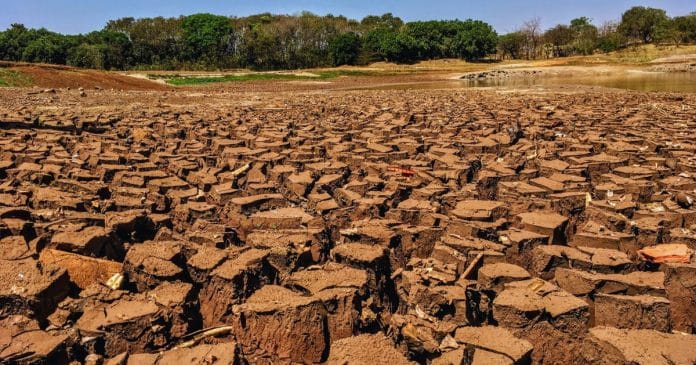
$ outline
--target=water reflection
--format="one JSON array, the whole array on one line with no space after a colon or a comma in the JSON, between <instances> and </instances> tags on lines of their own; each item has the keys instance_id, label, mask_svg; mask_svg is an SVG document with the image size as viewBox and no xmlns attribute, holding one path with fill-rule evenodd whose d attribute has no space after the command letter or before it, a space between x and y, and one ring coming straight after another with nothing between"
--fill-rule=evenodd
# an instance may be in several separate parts
<instances>
[{"instance_id":1,"label":"water reflection","mask_svg":"<svg viewBox=\"0 0 696 365\"><path fill-rule=\"evenodd\" d=\"M467 86L478 87L527 87L540 85L545 86L570 85L578 85L601 86L605 87L644 91L685 92L696 92L696 72L664 73L632 72L620 75L599 75L590 77L586 76L554 77L539 77L496 79L485 80L463 81Z\"/></svg>"},{"instance_id":2,"label":"water reflection","mask_svg":"<svg viewBox=\"0 0 696 365\"><path fill-rule=\"evenodd\" d=\"M542 76L520 77L476 80L453 80L430 82L420 82L397 84L391 84L357 88L356 90L411 90L434 89L455 89L473 87L499 87L526 88L536 86L557 86L580 85L597 86L651 92L683 92L696 93L696 72L655 73L647 72L629 72L615 75L577 76Z\"/></svg>"}]
</instances>

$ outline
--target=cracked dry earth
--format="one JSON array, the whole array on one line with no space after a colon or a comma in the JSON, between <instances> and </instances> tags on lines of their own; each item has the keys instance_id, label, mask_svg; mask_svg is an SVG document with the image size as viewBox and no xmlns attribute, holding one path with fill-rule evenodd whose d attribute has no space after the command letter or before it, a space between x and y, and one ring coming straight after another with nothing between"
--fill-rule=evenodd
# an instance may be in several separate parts
<instances>
[{"instance_id":1,"label":"cracked dry earth","mask_svg":"<svg viewBox=\"0 0 696 365\"><path fill-rule=\"evenodd\" d=\"M654 94L581 88L515 91L459 90L257 93L170 91L47 90L7 89L0 93L0 362L12 364L409 364L693 364L696 360L696 142L696 95Z\"/></svg>"}]
</instances>

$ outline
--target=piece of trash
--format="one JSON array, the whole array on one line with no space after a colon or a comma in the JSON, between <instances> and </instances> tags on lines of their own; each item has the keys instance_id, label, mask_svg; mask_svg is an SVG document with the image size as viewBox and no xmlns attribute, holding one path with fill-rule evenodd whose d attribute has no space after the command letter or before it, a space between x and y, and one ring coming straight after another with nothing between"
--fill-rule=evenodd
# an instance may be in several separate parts
<instances>
[{"instance_id":1,"label":"piece of trash","mask_svg":"<svg viewBox=\"0 0 696 365\"><path fill-rule=\"evenodd\" d=\"M664 206L662 204L658 203L650 203L652 204L648 204L647 207L651 212L655 213L664 212L665 210Z\"/></svg>"},{"instance_id":2,"label":"piece of trash","mask_svg":"<svg viewBox=\"0 0 696 365\"><path fill-rule=\"evenodd\" d=\"M417 304L415 307L415 311L417 316L422 319L424 319L428 317L420 308Z\"/></svg>"},{"instance_id":3,"label":"piece of trash","mask_svg":"<svg viewBox=\"0 0 696 365\"><path fill-rule=\"evenodd\" d=\"M453 350L459 348L460 345L459 345L449 334L444 337L439 346L439 349L443 351Z\"/></svg>"},{"instance_id":4,"label":"piece of trash","mask_svg":"<svg viewBox=\"0 0 696 365\"><path fill-rule=\"evenodd\" d=\"M390 165L392 166L388 166L387 170L391 172L397 172L402 174L402 175L406 177L410 177L414 175L416 171L402 167L396 166Z\"/></svg>"},{"instance_id":5,"label":"piece of trash","mask_svg":"<svg viewBox=\"0 0 696 365\"><path fill-rule=\"evenodd\" d=\"M243 166L232 172L231 175L235 177L245 173L245 172L249 170L250 166L250 164L248 163Z\"/></svg>"},{"instance_id":6,"label":"piece of trash","mask_svg":"<svg viewBox=\"0 0 696 365\"><path fill-rule=\"evenodd\" d=\"M121 273L116 273L107 280L106 285L107 286L113 290L117 290L120 289L123 283L124 277Z\"/></svg>"}]
</instances>

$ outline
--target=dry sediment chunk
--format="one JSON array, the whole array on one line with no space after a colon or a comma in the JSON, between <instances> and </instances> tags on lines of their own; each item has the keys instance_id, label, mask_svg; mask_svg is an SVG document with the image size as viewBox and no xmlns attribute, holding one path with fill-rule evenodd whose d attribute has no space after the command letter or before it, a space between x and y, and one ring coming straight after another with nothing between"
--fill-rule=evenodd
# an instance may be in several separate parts
<instances>
[{"instance_id":1,"label":"dry sediment chunk","mask_svg":"<svg viewBox=\"0 0 696 365\"><path fill-rule=\"evenodd\" d=\"M203 320L204 328L227 323L232 314L233 305L239 304L264 284L272 282L275 275L267 261L269 250L250 249L241 253L236 257L226 260L213 269L207 281L203 281L201 289L199 293L200 311ZM198 266L204 269L201 262Z\"/></svg>"},{"instance_id":2,"label":"dry sediment chunk","mask_svg":"<svg viewBox=\"0 0 696 365\"><path fill-rule=\"evenodd\" d=\"M624 295L597 294L594 301L595 325L613 327L625 329L649 329L664 332L670 332L670 301L664 298L645 295L628 296Z\"/></svg>"},{"instance_id":3,"label":"dry sediment chunk","mask_svg":"<svg viewBox=\"0 0 696 365\"><path fill-rule=\"evenodd\" d=\"M508 330L502 327L485 326L481 327L462 327L457 329L455 333L454 338L457 342L477 349L481 349L503 355L507 358L514 364L529 363L531 354L533 347L530 342L516 337Z\"/></svg>"},{"instance_id":4,"label":"dry sediment chunk","mask_svg":"<svg viewBox=\"0 0 696 365\"><path fill-rule=\"evenodd\" d=\"M457 324L451 321L432 321L432 319L417 313L404 315L394 314L390 319L388 332L393 337L401 342L400 347L408 351L409 357L418 359L431 357L435 356L441 352L440 347L441 342L450 335L450 345L458 346L451 336L452 332L457 328Z\"/></svg>"},{"instance_id":5,"label":"dry sediment chunk","mask_svg":"<svg viewBox=\"0 0 696 365\"><path fill-rule=\"evenodd\" d=\"M129 281L134 284L139 292L142 292L155 287L165 281L173 281L181 278L183 273L183 263L184 259L181 253L182 249L181 243L169 241L158 241L133 245L129 250L124 261L123 269L126 274Z\"/></svg>"},{"instance_id":6,"label":"dry sediment chunk","mask_svg":"<svg viewBox=\"0 0 696 365\"><path fill-rule=\"evenodd\" d=\"M442 234L442 229L433 227L416 226L414 227L404 227L397 230L397 234L399 238L399 245L397 249L399 257L401 267L413 257L418 258L426 258L430 257L435 245L439 240Z\"/></svg>"},{"instance_id":7,"label":"dry sediment chunk","mask_svg":"<svg viewBox=\"0 0 696 365\"><path fill-rule=\"evenodd\" d=\"M308 194L312 187L314 183L314 179L311 171L305 171L298 173L292 174L288 176L285 182L285 187L293 194L295 198L304 198Z\"/></svg>"},{"instance_id":8,"label":"dry sediment chunk","mask_svg":"<svg viewBox=\"0 0 696 365\"><path fill-rule=\"evenodd\" d=\"M67 364L70 359L66 350L67 345L68 335L43 331L37 328L24 329L10 323L5 320L0 329L0 362L11 364Z\"/></svg>"},{"instance_id":9,"label":"dry sediment chunk","mask_svg":"<svg viewBox=\"0 0 696 365\"><path fill-rule=\"evenodd\" d=\"M284 197L280 194L261 194L243 197L232 198L225 208L232 214L236 213L244 215L250 215L256 212L286 207L288 203Z\"/></svg>"},{"instance_id":10,"label":"dry sediment chunk","mask_svg":"<svg viewBox=\"0 0 696 365\"><path fill-rule=\"evenodd\" d=\"M626 254L616 250L581 247L576 248L567 246L553 245L537 246L532 253L532 260L528 263L535 274L547 279L553 277L555 270L561 267L566 268L572 267L578 269L603 273L619 273L631 267L632 263Z\"/></svg>"},{"instance_id":11,"label":"dry sediment chunk","mask_svg":"<svg viewBox=\"0 0 696 365\"><path fill-rule=\"evenodd\" d=\"M502 245L506 246L505 252L508 262L527 267L529 266L529 254L538 246L546 245L548 240L546 236L532 232L513 228L513 229L498 232L498 240Z\"/></svg>"},{"instance_id":12,"label":"dry sediment chunk","mask_svg":"<svg viewBox=\"0 0 696 365\"><path fill-rule=\"evenodd\" d=\"M688 264L691 260L693 253L686 244L661 244L659 245L644 248L638 251L638 254L644 259L654 263L684 263Z\"/></svg>"},{"instance_id":13,"label":"dry sediment chunk","mask_svg":"<svg viewBox=\"0 0 696 365\"><path fill-rule=\"evenodd\" d=\"M532 272L545 279L552 278L555 271L558 267L576 267L576 261L581 264L589 262L591 260L590 256L572 247L557 245L536 246L532 253L532 259L528 264ZM591 267L585 266L579 267L588 269Z\"/></svg>"},{"instance_id":14,"label":"dry sediment chunk","mask_svg":"<svg viewBox=\"0 0 696 365\"><path fill-rule=\"evenodd\" d=\"M475 349L473 355L471 362L472 365L512 365L514 364L513 360L503 354L501 354L494 352L481 349Z\"/></svg>"},{"instance_id":15,"label":"dry sediment chunk","mask_svg":"<svg viewBox=\"0 0 696 365\"><path fill-rule=\"evenodd\" d=\"M374 364L390 364L399 365L416 364L410 361L400 352L395 348L393 343L386 337L382 333L377 334L366 334L342 339L332 342L329 356L326 362L327 365L351 365Z\"/></svg>"},{"instance_id":16,"label":"dry sediment chunk","mask_svg":"<svg viewBox=\"0 0 696 365\"><path fill-rule=\"evenodd\" d=\"M19 314L42 321L54 310L58 303L69 294L69 277L66 270L57 266L49 265L44 266L34 259L27 258L22 260L0 260L0 319L5 318L10 315Z\"/></svg>"},{"instance_id":17,"label":"dry sediment chunk","mask_svg":"<svg viewBox=\"0 0 696 365\"><path fill-rule=\"evenodd\" d=\"M371 292L376 294L375 298L375 303L385 308L390 308L395 306L394 298L395 296L393 282L390 278L391 274L391 269L387 250L383 247L375 245L369 245L354 243L345 243L337 246L331 251L335 261L339 263L343 263L353 267L366 270L369 275L369 285Z\"/></svg>"},{"instance_id":18,"label":"dry sediment chunk","mask_svg":"<svg viewBox=\"0 0 696 365\"><path fill-rule=\"evenodd\" d=\"M141 210L130 210L132 211L114 212L106 212L104 219L106 228L114 231L117 236L123 240L129 240L142 241L154 238L157 228L155 224L145 211Z\"/></svg>"},{"instance_id":19,"label":"dry sediment chunk","mask_svg":"<svg viewBox=\"0 0 696 365\"><path fill-rule=\"evenodd\" d=\"M236 339L241 346L246 358L252 362L266 361L277 362L315 363L324 361L329 347L329 341L326 331L327 310L321 300L314 296L303 296L283 287L272 285L267 285L257 291L242 304L234 307L234 315L231 321Z\"/></svg>"},{"instance_id":20,"label":"dry sediment chunk","mask_svg":"<svg viewBox=\"0 0 696 365\"><path fill-rule=\"evenodd\" d=\"M680 364L691 364L696 363L696 335L671 334L650 330L629 330L603 326L589 329L588 345L591 350L581 354L588 361L599 364L650 364L662 365Z\"/></svg>"},{"instance_id":21,"label":"dry sediment chunk","mask_svg":"<svg viewBox=\"0 0 696 365\"><path fill-rule=\"evenodd\" d=\"M533 232L544 235L549 237L549 243L556 244L564 244L567 242L566 229L568 222L567 218L558 214L550 212L529 212L517 215L517 219L521 228Z\"/></svg>"},{"instance_id":22,"label":"dry sediment chunk","mask_svg":"<svg viewBox=\"0 0 696 365\"><path fill-rule=\"evenodd\" d=\"M186 266L189 276L194 283L203 284L207 281L211 272L227 259L231 253L227 250L220 249L206 246L197 247L197 252L188 259L186 263Z\"/></svg>"},{"instance_id":23,"label":"dry sediment chunk","mask_svg":"<svg viewBox=\"0 0 696 365\"><path fill-rule=\"evenodd\" d=\"M591 256L591 264L594 271L605 273L610 273L612 272L617 273L629 269L633 263L626 253L616 250L599 248L595 248L579 246L578 250Z\"/></svg>"},{"instance_id":24,"label":"dry sediment chunk","mask_svg":"<svg viewBox=\"0 0 696 365\"><path fill-rule=\"evenodd\" d=\"M210 220L216 218L216 206L202 202L187 202L189 203L177 205L172 213L173 219L173 223L175 224L175 228L182 230L190 227L193 222L198 219L205 219Z\"/></svg>"},{"instance_id":25,"label":"dry sediment chunk","mask_svg":"<svg viewBox=\"0 0 696 365\"><path fill-rule=\"evenodd\" d=\"M251 230L271 230L294 229L298 229L307 224L313 217L300 208L282 208L273 210L254 213L251 217Z\"/></svg>"},{"instance_id":26,"label":"dry sediment chunk","mask_svg":"<svg viewBox=\"0 0 696 365\"><path fill-rule=\"evenodd\" d=\"M183 233L186 241L202 246L222 248L227 248L234 244L238 243L236 232L232 229L224 225L215 223L202 219L198 219Z\"/></svg>"},{"instance_id":27,"label":"dry sediment chunk","mask_svg":"<svg viewBox=\"0 0 696 365\"><path fill-rule=\"evenodd\" d=\"M529 279L530 277L529 273L523 268L516 265L504 263L493 263L482 266L478 271L478 282L482 289L498 292L502 291L504 284L515 281Z\"/></svg>"},{"instance_id":28,"label":"dry sediment chunk","mask_svg":"<svg viewBox=\"0 0 696 365\"><path fill-rule=\"evenodd\" d=\"M149 300L142 298L123 298L111 304L97 303L85 306L84 312L75 325L85 336L91 337L101 344L94 347L103 347L105 355L111 357L128 350L137 352L151 350L164 346L167 340L167 335L163 326L167 324L158 313L160 309L154 300ZM159 320L159 326L152 325Z\"/></svg>"},{"instance_id":29,"label":"dry sediment chunk","mask_svg":"<svg viewBox=\"0 0 696 365\"><path fill-rule=\"evenodd\" d=\"M208 344L203 344L188 348L182 348L166 351L160 354L155 364L160 365L187 365L191 364L220 365L236 365L242 363L241 358L237 344L233 342L228 343Z\"/></svg>"},{"instance_id":30,"label":"dry sediment chunk","mask_svg":"<svg viewBox=\"0 0 696 365\"><path fill-rule=\"evenodd\" d=\"M457 203L456 207L450 211L451 214L458 218L466 220L487 221L494 221L502 217L506 214L507 210L504 203L496 201L472 200L465 200Z\"/></svg>"},{"instance_id":31,"label":"dry sediment chunk","mask_svg":"<svg viewBox=\"0 0 696 365\"><path fill-rule=\"evenodd\" d=\"M361 323L362 302L367 299L370 293L368 286L368 275L366 271L352 268L338 264L329 263L319 270L314 269L299 271L293 274L286 282L287 287L302 288L312 295L321 299L327 308L328 325L329 335L332 341L351 336L359 331Z\"/></svg>"},{"instance_id":32,"label":"dry sediment chunk","mask_svg":"<svg viewBox=\"0 0 696 365\"><path fill-rule=\"evenodd\" d=\"M621 251L630 254L634 254L637 249L634 236L630 234L612 230L602 225L598 225L595 223L590 223L574 235L569 245L575 247L585 247L611 249ZM625 217L620 216L619 220L625 220Z\"/></svg>"},{"instance_id":33,"label":"dry sediment chunk","mask_svg":"<svg viewBox=\"0 0 696 365\"><path fill-rule=\"evenodd\" d=\"M557 268L554 280L563 289L575 295L582 296L592 294L596 292L608 294L620 294L633 295L646 294L665 297L665 292L664 280L665 276L663 272L642 272L638 271L625 274L605 274L591 273L578 270L562 268Z\"/></svg>"},{"instance_id":34,"label":"dry sediment chunk","mask_svg":"<svg viewBox=\"0 0 696 365\"><path fill-rule=\"evenodd\" d=\"M431 365L460 365L465 363L468 359L467 354L464 347L460 347L460 348L448 351L444 351L440 356L432 360ZM512 363L508 358L503 355L500 355L495 364L503 364L507 365ZM478 351L485 352L485 350L480 350ZM486 362L481 362L482 365ZM473 349L474 352L478 350Z\"/></svg>"},{"instance_id":35,"label":"dry sediment chunk","mask_svg":"<svg viewBox=\"0 0 696 365\"><path fill-rule=\"evenodd\" d=\"M146 293L147 299L153 299L160 307L160 312L167 323L167 329L169 340L175 340L181 338L197 326L200 321L195 295L192 284L179 282L167 282Z\"/></svg>"},{"instance_id":36,"label":"dry sediment chunk","mask_svg":"<svg viewBox=\"0 0 696 365\"><path fill-rule=\"evenodd\" d=\"M122 259L124 252L124 247L112 236L112 231L96 226L91 226L78 231L59 232L54 235L51 240L50 247L60 250L76 253L81 255L114 259Z\"/></svg>"},{"instance_id":37,"label":"dry sediment chunk","mask_svg":"<svg viewBox=\"0 0 696 365\"><path fill-rule=\"evenodd\" d=\"M665 264L662 269L666 275L664 281L667 297L670 302L670 308L672 325L675 330L690 333L696 333L696 264Z\"/></svg>"},{"instance_id":38,"label":"dry sediment chunk","mask_svg":"<svg viewBox=\"0 0 696 365\"><path fill-rule=\"evenodd\" d=\"M82 289L94 284L105 284L109 278L122 271L122 264L118 262L90 257L48 248L42 250L38 260L44 265L51 266L58 266L66 269L72 282Z\"/></svg>"},{"instance_id":39,"label":"dry sediment chunk","mask_svg":"<svg viewBox=\"0 0 696 365\"><path fill-rule=\"evenodd\" d=\"M469 301L465 288L458 285L453 285L456 279L456 274L453 265L446 265L432 259L425 262L412 262L408 265L414 269L401 272L400 278L397 282L397 291L400 296L400 305L410 313L414 313L423 318L437 318L455 321L457 323L469 323L469 312L468 307Z\"/></svg>"},{"instance_id":40,"label":"dry sediment chunk","mask_svg":"<svg viewBox=\"0 0 696 365\"><path fill-rule=\"evenodd\" d=\"M556 328L566 332L574 333L584 331L589 319L589 307L586 302L559 288L552 284L539 279L533 279L522 281L517 281L506 285L504 290L498 294L493 302L493 315L497 322L502 326L510 328L526 328L533 325L540 320L546 320Z\"/></svg>"},{"instance_id":41,"label":"dry sediment chunk","mask_svg":"<svg viewBox=\"0 0 696 365\"><path fill-rule=\"evenodd\" d=\"M283 279L293 271L299 267L305 267L323 261L328 254L328 241L324 229L304 228L299 229L256 231L252 232L247 236L246 243L249 247L271 251L268 260L269 264L277 271L279 276Z\"/></svg>"},{"instance_id":42,"label":"dry sediment chunk","mask_svg":"<svg viewBox=\"0 0 696 365\"><path fill-rule=\"evenodd\" d=\"M186 348L176 348L158 353L134 353L130 354L126 352L120 354L106 361L104 365L213 365L239 365L244 363L238 345L233 342L223 342L225 343L207 344L202 344Z\"/></svg>"},{"instance_id":43,"label":"dry sediment chunk","mask_svg":"<svg viewBox=\"0 0 696 365\"><path fill-rule=\"evenodd\" d=\"M357 267L373 267L378 266L380 261L386 258L386 251L383 247L375 245L369 245L357 243L348 243L344 244L338 245L332 250L332 253L338 263L344 261Z\"/></svg>"}]
</instances>

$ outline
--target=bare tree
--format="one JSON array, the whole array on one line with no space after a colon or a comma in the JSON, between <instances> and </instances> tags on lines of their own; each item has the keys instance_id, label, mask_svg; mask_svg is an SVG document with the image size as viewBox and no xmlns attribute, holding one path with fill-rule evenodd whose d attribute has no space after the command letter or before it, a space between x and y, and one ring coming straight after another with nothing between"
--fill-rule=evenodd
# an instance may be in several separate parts
<instances>
[{"instance_id":1,"label":"bare tree","mask_svg":"<svg viewBox=\"0 0 696 365\"><path fill-rule=\"evenodd\" d=\"M524 22L520 31L526 37L525 52L527 59L532 59L536 58L539 53L539 48L541 41L541 37L542 33L541 28L541 21L539 17L535 17L525 22Z\"/></svg>"}]
</instances>

